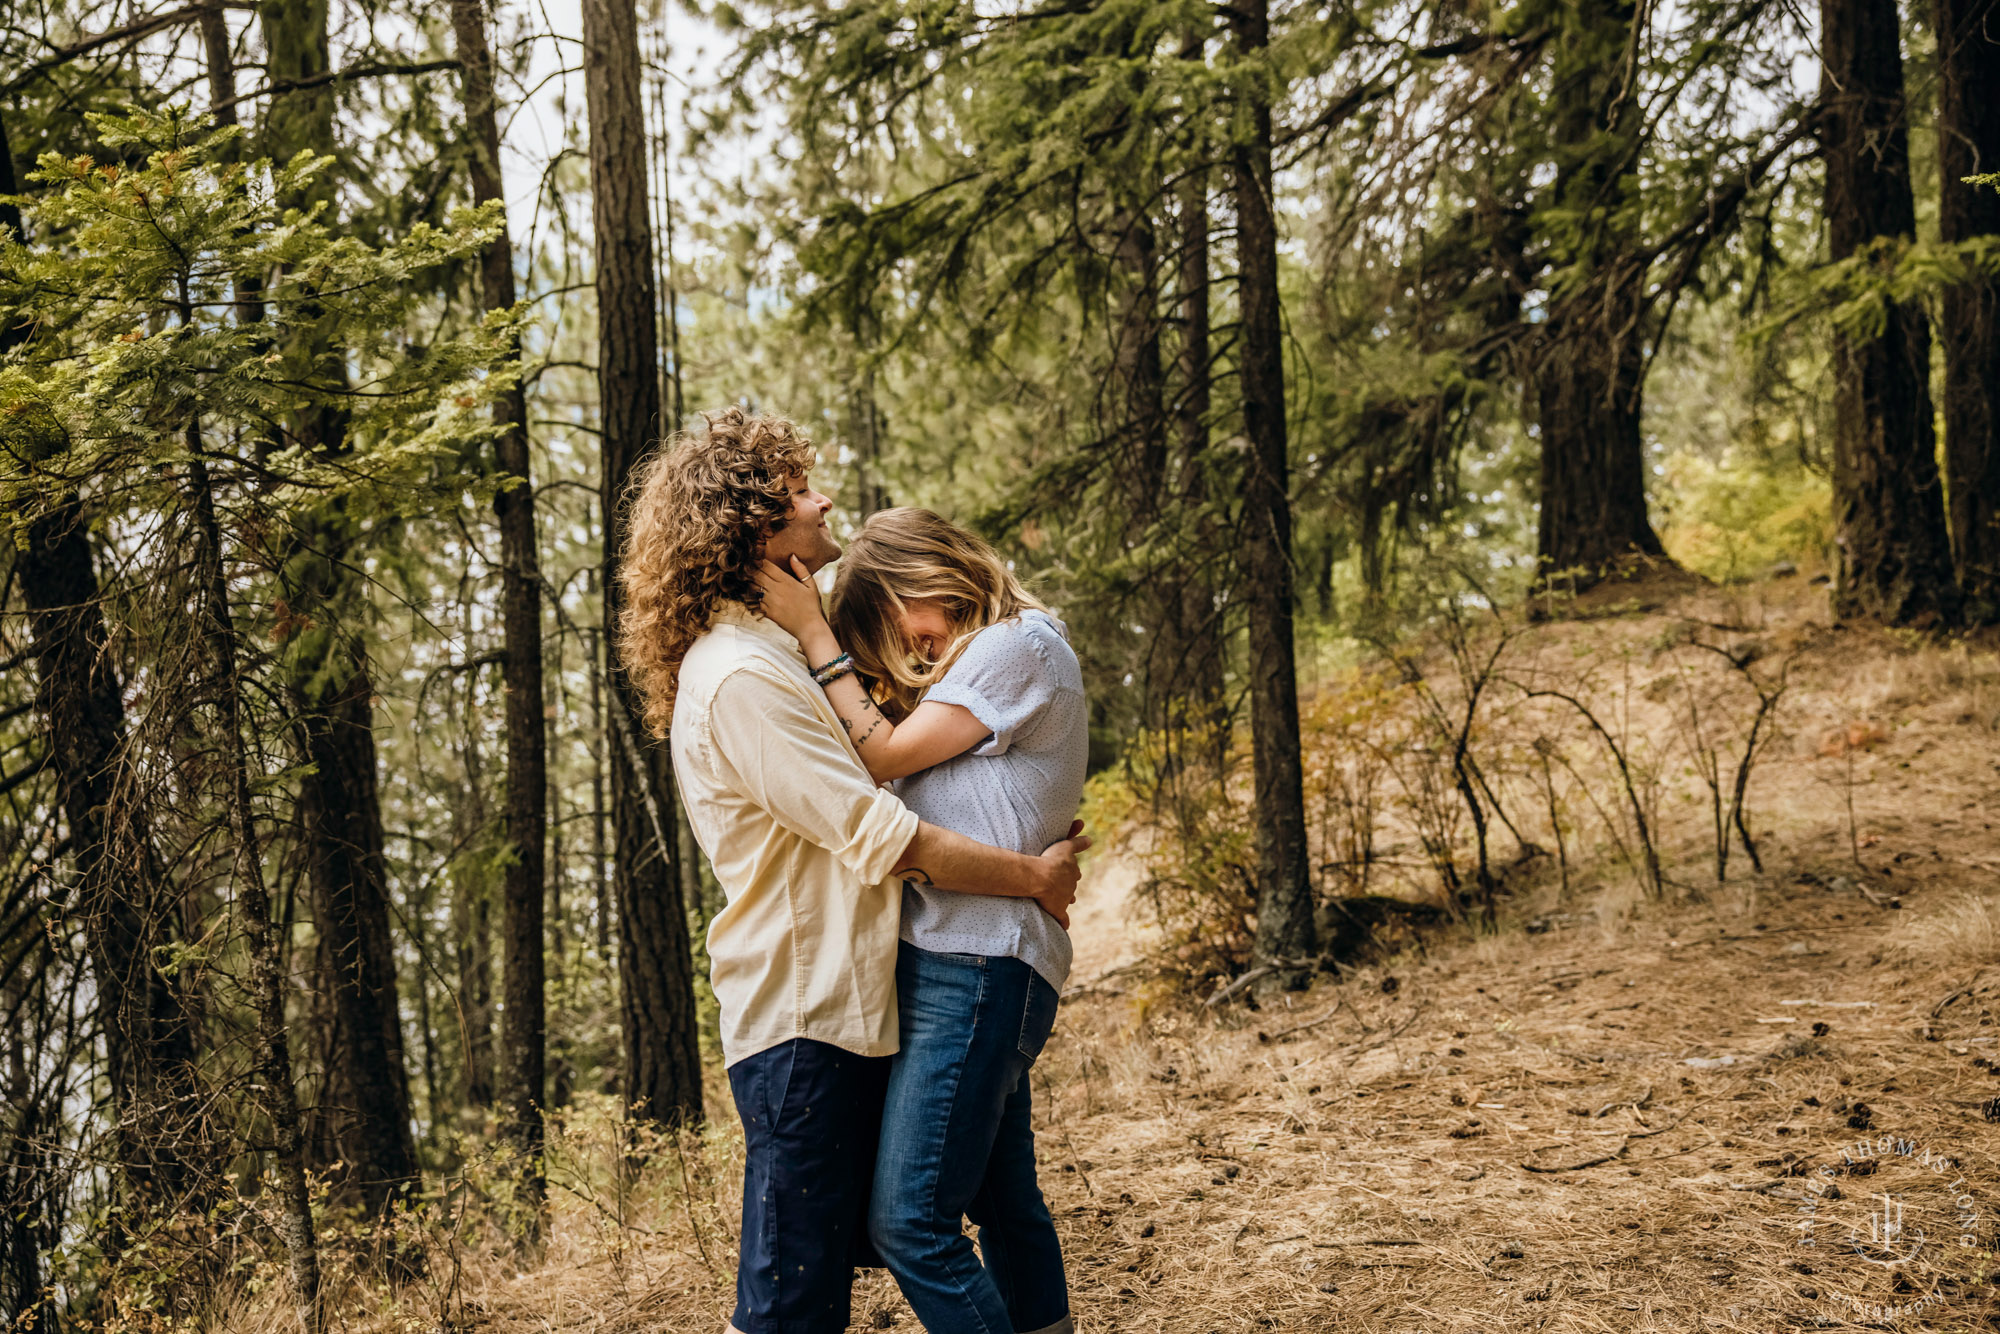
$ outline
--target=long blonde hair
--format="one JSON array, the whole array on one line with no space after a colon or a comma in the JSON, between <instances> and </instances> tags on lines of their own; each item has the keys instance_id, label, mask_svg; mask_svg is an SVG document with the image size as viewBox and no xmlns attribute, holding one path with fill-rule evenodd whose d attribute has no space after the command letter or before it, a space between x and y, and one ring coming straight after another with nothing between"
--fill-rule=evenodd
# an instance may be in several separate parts
<instances>
[{"instance_id":1,"label":"long blonde hair","mask_svg":"<svg viewBox=\"0 0 2000 1334\"><path fill-rule=\"evenodd\" d=\"M1046 606L1026 590L992 545L927 510L902 506L871 515L844 550L833 589L830 625L878 701L892 717L904 717L915 707L924 688L947 672L977 631L1031 609L1047 611ZM918 662L902 637L899 618L907 602L919 599L940 599L952 628L952 639L934 662Z\"/></svg>"}]
</instances>

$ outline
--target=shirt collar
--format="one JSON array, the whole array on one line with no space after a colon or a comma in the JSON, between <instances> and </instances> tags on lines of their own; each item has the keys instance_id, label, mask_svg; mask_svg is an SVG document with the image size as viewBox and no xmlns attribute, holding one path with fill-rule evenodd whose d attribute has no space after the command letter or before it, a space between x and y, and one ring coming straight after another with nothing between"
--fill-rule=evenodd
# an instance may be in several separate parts
<instances>
[{"instance_id":1,"label":"shirt collar","mask_svg":"<svg viewBox=\"0 0 2000 1334\"><path fill-rule=\"evenodd\" d=\"M712 624L733 624L804 661L803 650L795 637L772 621L736 599L721 599L715 605L712 615Z\"/></svg>"}]
</instances>

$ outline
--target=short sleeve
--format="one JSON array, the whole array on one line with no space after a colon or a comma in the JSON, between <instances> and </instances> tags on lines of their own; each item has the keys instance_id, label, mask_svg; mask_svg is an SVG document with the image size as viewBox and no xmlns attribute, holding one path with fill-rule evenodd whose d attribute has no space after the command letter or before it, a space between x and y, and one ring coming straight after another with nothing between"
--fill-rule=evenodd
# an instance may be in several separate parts
<instances>
[{"instance_id":1,"label":"short sleeve","mask_svg":"<svg viewBox=\"0 0 2000 1334\"><path fill-rule=\"evenodd\" d=\"M991 734L972 748L969 753L984 756L1003 754L1049 699L1053 686L1047 652L1037 641L1034 632L1017 622L998 622L977 633L942 679L925 694L924 700L959 705L970 711Z\"/></svg>"}]
</instances>

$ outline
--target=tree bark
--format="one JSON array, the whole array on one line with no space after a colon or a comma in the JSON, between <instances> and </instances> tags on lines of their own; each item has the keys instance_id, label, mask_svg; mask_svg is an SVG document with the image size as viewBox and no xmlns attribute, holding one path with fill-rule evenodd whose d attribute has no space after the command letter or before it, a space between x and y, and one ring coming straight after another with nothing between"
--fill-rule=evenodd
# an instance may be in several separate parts
<instances>
[{"instance_id":1,"label":"tree bark","mask_svg":"<svg viewBox=\"0 0 2000 1334\"><path fill-rule=\"evenodd\" d=\"M1950 526L1958 578L1968 620L2000 620L2000 279L1981 273L1941 293L1940 339L1944 355L1942 419ZM1947 244L2000 235L2000 189L1966 184L1963 177L2000 171L2000 4L1993 0L1935 0L1933 17L1938 49L1938 151L1941 180L1938 230Z\"/></svg>"},{"instance_id":2,"label":"tree bark","mask_svg":"<svg viewBox=\"0 0 2000 1334\"><path fill-rule=\"evenodd\" d=\"M1569 575L1589 584L1635 556L1662 557L1665 551L1649 521L1644 480L1644 449L1641 431L1644 302L1641 269L1630 278L1608 274L1584 296L1561 302L1557 312L1531 336L1531 410L1540 434L1540 505L1537 559L1544 578Z\"/></svg>"},{"instance_id":3,"label":"tree bark","mask_svg":"<svg viewBox=\"0 0 2000 1334\"><path fill-rule=\"evenodd\" d=\"M1168 422L1165 404L1165 379L1158 305L1160 270L1156 232L1149 216L1135 208L1123 208L1114 216L1118 234L1113 251L1124 291L1114 350L1114 372L1120 392L1118 431L1130 442L1130 466L1122 470L1130 488L1128 499L1135 529L1146 529L1159 520L1166 499Z\"/></svg>"},{"instance_id":4,"label":"tree bark","mask_svg":"<svg viewBox=\"0 0 2000 1334\"><path fill-rule=\"evenodd\" d=\"M195 424L189 427L192 460L188 466L196 542L196 568L203 582L203 630L211 697L217 711L226 766L228 820L234 840L233 878L249 957L249 980L255 1015L253 1054L260 1102L269 1121L277 1169L279 1205L276 1229L287 1254L289 1277L299 1318L306 1334L320 1334L323 1324L317 1246L306 1174L305 1151L285 1020L283 955L272 922L255 825L249 757L245 745L235 636L210 478Z\"/></svg>"},{"instance_id":5,"label":"tree bark","mask_svg":"<svg viewBox=\"0 0 2000 1334\"><path fill-rule=\"evenodd\" d=\"M590 750L591 776L591 873L594 896L594 915L596 946L600 960L611 956L610 937L613 913L610 892L611 879L606 834L607 799L605 789L604 750L610 741L603 698L604 656L597 629L585 629L584 639L590 662L588 677L592 732L595 743ZM596 570L585 570L586 593L595 592Z\"/></svg>"},{"instance_id":6,"label":"tree bark","mask_svg":"<svg viewBox=\"0 0 2000 1334\"><path fill-rule=\"evenodd\" d=\"M46 1282L41 1257L55 1253L63 1232L57 1183L64 1178L57 1157L62 1110L60 1093L35 1076L45 1060L68 1060L69 1052L45 1052L50 1011L47 971L31 969L24 958L0 983L0 1012L11 1018L11 1025L0 1033L5 1045L6 1071L0 1082L0 1320L8 1330L59 1329L55 1293Z\"/></svg>"},{"instance_id":7,"label":"tree bark","mask_svg":"<svg viewBox=\"0 0 2000 1334\"><path fill-rule=\"evenodd\" d=\"M176 1206L216 1165L202 1139L195 1076L196 1037L185 995L158 967L156 950L174 941L174 915L141 803L122 788L125 733L123 697L101 611L100 590L81 502L71 493L54 510L30 522L14 564L29 615L37 674L36 698L68 834L76 888L75 904L97 993L113 1103L117 1113L117 1156L128 1188L150 1205ZM0 195L16 192L11 144L0 120ZM20 237L23 224L17 207L0 203L0 227ZM0 328L0 353L24 343L28 325Z\"/></svg>"},{"instance_id":8,"label":"tree bark","mask_svg":"<svg viewBox=\"0 0 2000 1334\"><path fill-rule=\"evenodd\" d=\"M1239 356L1247 450L1242 481L1242 582L1248 617L1251 722L1259 891L1255 952L1260 960L1299 959L1312 955L1316 941L1307 859L1294 643L1294 586L1282 332L1271 155L1271 109L1253 73L1244 75L1250 135L1231 149L1231 174L1238 221L1239 297L1242 326ZM1253 61L1269 43L1268 0L1248 0L1228 12L1240 56ZM1285 968L1272 975L1277 984L1294 990L1309 984L1309 969Z\"/></svg>"},{"instance_id":9,"label":"tree bark","mask_svg":"<svg viewBox=\"0 0 2000 1334\"><path fill-rule=\"evenodd\" d=\"M852 333L857 364L848 393L848 434L854 449L852 511L862 519L890 506L890 499L881 479L881 413L875 390L875 375L871 349L861 330L864 322L858 321Z\"/></svg>"},{"instance_id":10,"label":"tree bark","mask_svg":"<svg viewBox=\"0 0 2000 1334\"><path fill-rule=\"evenodd\" d=\"M1929 379L1930 337L1927 319L1917 300L1891 305L1880 334L1834 333L1833 509L1840 552L1833 608L1839 616L1876 618L1893 624L1955 621L1959 607L1937 465ZM1837 262L1860 254L1877 240L1910 241L1915 234L1898 17L1895 0L1821 0L1822 102L1820 126L1830 257Z\"/></svg>"},{"instance_id":11,"label":"tree bark","mask_svg":"<svg viewBox=\"0 0 2000 1334\"><path fill-rule=\"evenodd\" d=\"M1532 216L1548 241L1546 286L1559 279L1569 293L1551 297L1540 322L1523 326L1528 414L1540 439L1538 562L1542 577L1589 585L1638 557L1662 557L1665 551L1648 519L1641 414L1646 345L1655 332L1637 217L1626 182L1638 151L1638 100L1629 94L1621 62L1637 14L1627 0L1589 0L1567 12L1560 35L1551 43L1552 77L1548 123L1556 175Z\"/></svg>"},{"instance_id":12,"label":"tree bark","mask_svg":"<svg viewBox=\"0 0 2000 1334\"><path fill-rule=\"evenodd\" d=\"M351 555L360 531L337 501L301 519L299 538L280 572L288 610L301 627L286 646L285 669L300 751L308 765L298 785L316 925L330 968L323 981L334 1002L337 1042L325 1082L326 1112L353 1190L370 1213L379 1213L417 1173L389 917L369 666L352 622L366 607ZM305 79L328 70L327 0L266 0L259 8L272 81ZM335 146L333 90L319 85L271 99L263 128L267 149L280 161L304 150L331 154ZM287 425L299 444L330 456L345 451L345 424L339 413L321 410ZM293 208L333 202L333 181L323 172L300 198L282 201ZM335 350L316 346L315 357L333 358Z\"/></svg>"},{"instance_id":13,"label":"tree bark","mask_svg":"<svg viewBox=\"0 0 2000 1334\"><path fill-rule=\"evenodd\" d=\"M490 1108L496 1097L491 936L491 893L482 865L467 863L452 878L451 922L458 987L463 1102L470 1108ZM487 820L482 791L482 765L469 707L460 748L465 775L464 799L453 810L455 843L461 847L471 847Z\"/></svg>"},{"instance_id":14,"label":"tree bark","mask_svg":"<svg viewBox=\"0 0 2000 1334\"><path fill-rule=\"evenodd\" d=\"M503 487L494 500L502 547L505 721L507 740L506 824L512 855L505 868L502 897L503 1009L500 1097L504 1129L526 1159L529 1190L541 1194L542 1111L546 1097L546 1048L544 898L547 790L540 581L524 390L517 384L495 404L495 420L506 427L495 448ZM482 0L452 0L452 19L462 74L466 117L472 148L470 172L475 202L504 201L491 55ZM482 300L489 311L513 307L516 294L511 244L505 226L481 255Z\"/></svg>"},{"instance_id":15,"label":"tree bark","mask_svg":"<svg viewBox=\"0 0 2000 1334\"><path fill-rule=\"evenodd\" d=\"M1172 674L1181 716L1169 719L1170 726L1212 730L1221 728L1223 695L1223 651L1213 585L1205 564L1219 553L1210 514L1207 475L1211 425L1213 362L1211 332L1209 179L1205 170L1191 172L1180 188L1177 276L1181 341L1176 365L1181 388L1171 414L1176 447L1175 478L1180 516L1193 525L1190 540L1184 542L1179 607L1171 623L1175 658ZM1179 58L1197 62L1205 60L1206 33L1198 30L1184 39ZM1228 739L1218 731L1213 740L1218 774Z\"/></svg>"},{"instance_id":16,"label":"tree bark","mask_svg":"<svg viewBox=\"0 0 2000 1334\"><path fill-rule=\"evenodd\" d=\"M653 266L645 178L646 150L635 12L631 0L583 0L582 19L595 241L604 532L603 616L606 626L616 626L620 603L616 570L625 530L621 500L628 478L658 431L659 412ZM644 736L629 681L611 653L607 671L614 872L625 1062L623 1095L635 1114L670 1123L699 1120L704 1112L686 905L681 900L676 840L648 810L672 812L673 786L667 751Z\"/></svg>"}]
</instances>

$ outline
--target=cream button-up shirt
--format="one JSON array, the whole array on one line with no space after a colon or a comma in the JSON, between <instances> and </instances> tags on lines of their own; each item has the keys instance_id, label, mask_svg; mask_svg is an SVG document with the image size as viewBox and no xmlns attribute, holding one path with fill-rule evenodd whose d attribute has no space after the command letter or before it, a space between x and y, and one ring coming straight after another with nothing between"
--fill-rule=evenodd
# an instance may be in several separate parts
<instances>
[{"instance_id":1,"label":"cream button-up shirt","mask_svg":"<svg viewBox=\"0 0 2000 1334\"><path fill-rule=\"evenodd\" d=\"M725 602L682 662L670 737L672 758L693 831L729 900L708 929L712 986L719 1003L725 1066L794 1038L809 1038L869 1057L898 1050L895 975L902 884L890 871L917 832L918 817L871 778L791 634L737 602Z\"/></svg>"}]
</instances>

